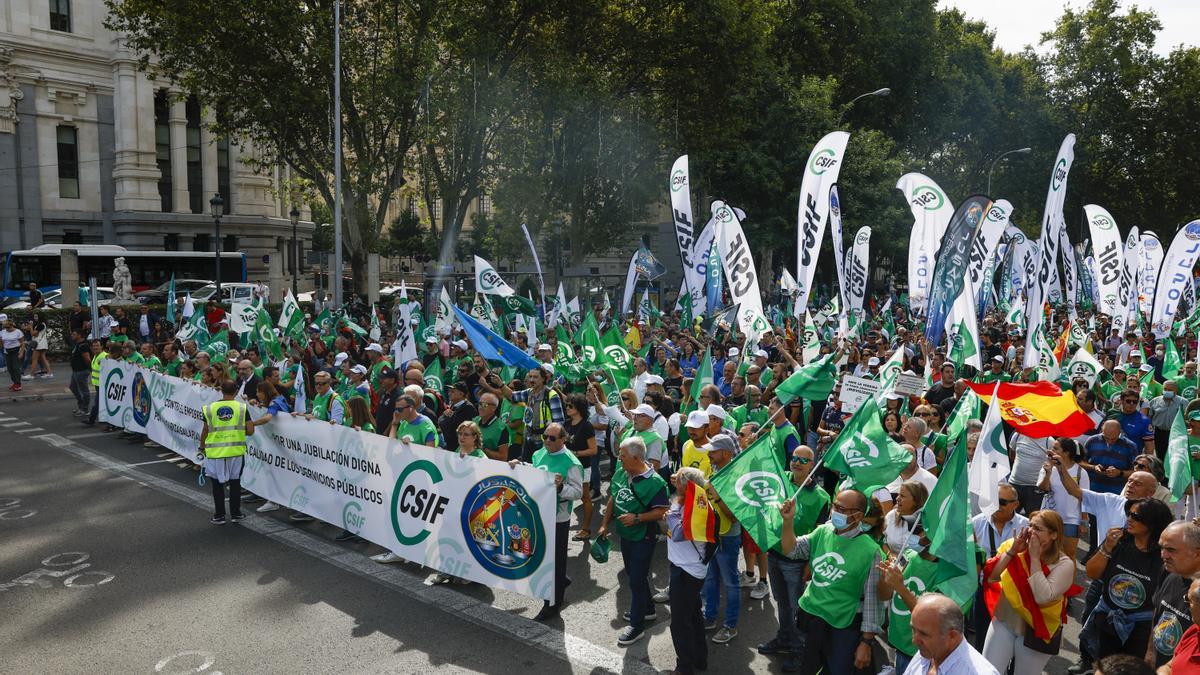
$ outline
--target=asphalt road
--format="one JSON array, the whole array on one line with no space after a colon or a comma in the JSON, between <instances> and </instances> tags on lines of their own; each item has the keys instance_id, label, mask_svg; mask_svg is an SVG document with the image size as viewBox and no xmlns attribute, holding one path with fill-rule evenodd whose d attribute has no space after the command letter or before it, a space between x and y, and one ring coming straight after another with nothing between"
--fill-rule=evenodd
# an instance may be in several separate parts
<instances>
[{"instance_id":1,"label":"asphalt road","mask_svg":"<svg viewBox=\"0 0 1200 675\"><path fill-rule=\"evenodd\" d=\"M624 624L616 617L629 606L618 554L603 566L590 561L582 543L571 542L567 602L560 618L545 624L531 621L541 601L478 586L428 586L429 571L411 564L378 565L365 557L383 550L373 544L334 542L340 528L321 523L293 524L282 510L221 527L210 526L211 492L197 485L197 473L173 455L84 425L70 414L73 404L50 395L42 400L0 401L0 605L5 621L0 636L0 673L167 672L438 672L656 672L672 670L674 660L665 605L644 640L626 649L615 644ZM753 600L743 588L739 636L727 645L710 645L710 672L781 672L779 660L758 655L753 646L775 634L775 612L771 600ZM1079 624L1069 624L1063 655L1052 660L1050 673L1061 673L1074 656ZM660 546L654 570L655 586L666 587L665 549Z\"/></svg>"}]
</instances>

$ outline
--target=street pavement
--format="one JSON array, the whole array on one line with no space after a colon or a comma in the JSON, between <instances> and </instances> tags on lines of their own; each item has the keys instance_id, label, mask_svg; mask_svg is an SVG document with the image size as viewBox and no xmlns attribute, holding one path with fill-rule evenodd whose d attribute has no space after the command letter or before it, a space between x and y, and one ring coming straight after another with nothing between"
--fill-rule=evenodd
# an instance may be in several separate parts
<instances>
[{"instance_id":1,"label":"street pavement","mask_svg":"<svg viewBox=\"0 0 1200 675\"><path fill-rule=\"evenodd\" d=\"M541 601L480 586L428 586L430 571L414 564L380 565L366 558L383 550L374 544L334 542L341 528L322 523L292 523L283 509L222 527L210 526L211 492L197 484L198 473L176 455L85 425L70 414L74 404L62 377L30 382L23 392L0 399L0 553L0 608L7 620L0 634L0 673L55 672L413 672L595 672L651 673L671 670L674 665L666 605L658 605L658 620L648 625L648 637L626 649L615 643L625 624L617 618L629 605L618 553L605 566L592 562L583 543L570 542L568 572L572 580L561 617L545 624L532 621ZM753 600L743 588L739 635L729 645L710 645L710 672L782 672L778 658L760 656L753 647L775 634L775 612L771 599ZM1052 659L1049 672L1060 674L1075 656L1079 623L1069 623L1062 656ZM655 587L666 587L665 547L660 545L652 576Z\"/></svg>"}]
</instances>

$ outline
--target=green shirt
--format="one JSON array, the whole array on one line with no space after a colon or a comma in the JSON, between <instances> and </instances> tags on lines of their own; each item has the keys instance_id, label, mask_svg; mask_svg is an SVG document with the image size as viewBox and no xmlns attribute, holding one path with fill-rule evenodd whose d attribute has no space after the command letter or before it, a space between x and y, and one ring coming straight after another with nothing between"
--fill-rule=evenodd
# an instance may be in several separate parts
<instances>
[{"instance_id":1,"label":"green shirt","mask_svg":"<svg viewBox=\"0 0 1200 675\"><path fill-rule=\"evenodd\" d=\"M438 435L436 427L430 419L419 414L413 422L403 420L397 421L394 438L401 439L407 436L411 438L413 442L424 445L438 446Z\"/></svg>"},{"instance_id":2,"label":"green shirt","mask_svg":"<svg viewBox=\"0 0 1200 675\"><path fill-rule=\"evenodd\" d=\"M143 357L142 364L143 366L152 370L158 371L162 371L162 361L156 356L153 355L148 358Z\"/></svg>"},{"instance_id":3,"label":"green shirt","mask_svg":"<svg viewBox=\"0 0 1200 675\"><path fill-rule=\"evenodd\" d=\"M999 374L989 370L980 374L976 379L978 383L985 384L990 384L998 382L1011 382L1012 376L1008 373L1002 370Z\"/></svg>"},{"instance_id":4,"label":"green shirt","mask_svg":"<svg viewBox=\"0 0 1200 675\"><path fill-rule=\"evenodd\" d=\"M501 445L509 445L508 430L507 425L500 415L495 415L489 424L485 424L478 416L474 420L480 428L482 437L482 447L494 452L499 450ZM486 455L481 452L481 457Z\"/></svg>"},{"instance_id":5,"label":"green shirt","mask_svg":"<svg viewBox=\"0 0 1200 675\"><path fill-rule=\"evenodd\" d=\"M129 363L137 365L144 365L145 359L139 352L135 352L129 356L127 360Z\"/></svg>"},{"instance_id":6,"label":"green shirt","mask_svg":"<svg viewBox=\"0 0 1200 675\"><path fill-rule=\"evenodd\" d=\"M840 629L848 627L853 621L863 595L863 588L871 569L880 550L878 544L868 536L859 535L849 539L838 536L830 522L817 527L808 537L810 565L812 569L812 578L799 601L799 607L809 613L822 618L833 627Z\"/></svg>"},{"instance_id":7,"label":"green shirt","mask_svg":"<svg viewBox=\"0 0 1200 675\"><path fill-rule=\"evenodd\" d=\"M1189 377L1182 374L1172 380L1177 384L1179 393L1182 398L1189 401L1200 397L1200 375Z\"/></svg>"},{"instance_id":8,"label":"green shirt","mask_svg":"<svg viewBox=\"0 0 1200 675\"><path fill-rule=\"evenodd\" d=\"M614 502L611 524L617 534L624 539L634 541L645 539L647 534L647 524L639 523L632 526L626 526L620 522L619 516L626 513L638 514L648 512L650 504L658 493L666 491L666 481L656 472L652 472L643 480L632 482L622 466L618 466L610 484L610 494Z\"/></svg>"},{"instance_id":9,"label":"green shirt","mask_svg":"<svg viewBox=\"0 0 1200 675\"><path fill-rule=\"evenodd\" d=\"M564 447L558 452L551 453L544 447L535 452L531 460L534 466L561 476L563 481L563 487L558 496L556 517L558 522L569 520L571 516L573 500L569 498L564 499L564 495L574 495L582 492L582 464L574 453Z\"/></svg>"},{"instance_id":10,"label":"green shirt","mask_svg":"<svg viewBox=\"0 0 1200 675\"><path fill-rule=\"evenodd\" d=\"M814 530L821 515L831 504L831 497L823 488L810 481L806 487L798 491L796 495L796 511L793 522L793 530L796 536L800 537L808 534ZM774 550L778 553L783 553L777 544Z\"/></svg>"},{"instance_id":11,"label":"green shirt","mask_svg":"<svg viewBox=\"0 0 1200 675\"><path fill-rule=\"evenodd\" d=\"M1200 437L1194 436L1189 433L1187 437L1187 447L1191 468L1193 481L1200 476L1200 460L1197 456L1200 452Z\"/></svg>"},{"instance_id":12,"label":"green shirt","mask_svg":"<svg viewBox=\"0 0 1200 675\"><path fill-rule=\"evenodd\" d=\"M748 404L743 404L732 409L729 413L729 417L733 418L734 422L734 429L739 430L747 422L755 422L761 427L769 417L769 412L767 406L760 406L752 410L748 408Z\"/></svg>"},{"instance_id":13,"label":"green shirt","mask_svg":"<svg viewBox=\"0 0 1200 675\"><path fill-rule=\"evenodd\" d=\"M178 376L180 367L183 362L182 358L176 357L177 358L165 364L165 373L171 376Z\"/></svg>"}]
</instances>

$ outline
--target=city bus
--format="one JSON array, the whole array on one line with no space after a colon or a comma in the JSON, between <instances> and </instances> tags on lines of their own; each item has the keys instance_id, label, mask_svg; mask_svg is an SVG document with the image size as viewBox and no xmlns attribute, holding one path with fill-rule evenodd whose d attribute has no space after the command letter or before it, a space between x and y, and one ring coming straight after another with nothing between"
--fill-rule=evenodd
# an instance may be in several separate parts
<instances>
[{"instance_id":1,"label":"city bus","mask_svg":"<svg viewBox=\"0 0 1200 675\"><path fill-rule=\"evenodd\" d=\"M215 253L190 251L145 251L131 250L115 245L46 244L27 250L11 251L4 255L3 284L0 298L18 298L26 294L30 283L34 283L43 292L61 288L61 253L65 248L78 250L80 283L86 284L93 275L99 286L112 287L115 258L123 257L132 277L132 291L136 292L155 287L170 280L173 274L176 278L211 279L215 264ZM241 252L221 253L221 282L226 283L245 282L247 278L245 254Z\"/></svg>"}]
</instances>

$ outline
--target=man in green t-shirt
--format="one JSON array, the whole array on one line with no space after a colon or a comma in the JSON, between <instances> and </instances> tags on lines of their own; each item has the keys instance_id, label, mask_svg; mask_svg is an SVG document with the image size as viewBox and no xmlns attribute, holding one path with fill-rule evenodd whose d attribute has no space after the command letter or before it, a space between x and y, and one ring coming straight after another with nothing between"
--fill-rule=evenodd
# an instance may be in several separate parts
<instances>
[{"instance_id":1,"label":"man in green t-shirt","mask_svg":"<svg viewBox=\"0 0 1200 675\"><path fill-rule=\"evenodd\" d=\"M391 428L387 436L412 443L417 443L437 448L438 433L435 424L427 417L417 412L419 405L416 399L411 395L406 393L400 397L396 407Z\"/></svg>"},{"instance_id":2,"label":"man in green t-shirt","mask_svg":"<svg viewBox=\"0 0 1200 675\"><path fill-rule=\"evenodd\" d=\"M869 503L864 494L850 488L838 493L831 506L830 521L799 538L795 536L796 500L789 500L780 507L783 520L780 551L796 560L808 561L812 568L812 577L797 604L807 615L804 632L806 648L800 658L800 672L815 673L822 669L829 673L864 673L871 662L871 646L882 627L883 609L878 597L877 585L882 554L876 542L859 527Z\"/></svg>"},{"instance_id":3,"label":"man in green t-shirt","mask_svg":"<svg viewBox=\"0 0 1200 675\"><path fill-rule=\"evenodd\" d=\"M977 382L983 384L993 384L997 382L1011 382L1011 375L1004 371L1004 357L1000 355L996 355L991 360L989 369L978 374L976 378Z\"/></svg>"},{"instance_id":4,"label":"man in green t-shirt","mask_svg":"<svg viewBox=\"0 0 1200 675\"><path fill-rule=\"evenodd\" d=\"M754 422L760 427L765 424L769 414L767 408L761 404L761 389L755 385L748 385L745 389L747 399L745 404L737 406L730 410L729 415L734 421L734 431L740 430L741 426L747 422Z\"/></svg>"},{"instance_id":5,"label":"man in green t-shirt","mask_svg":"<svg viewBox=\"0 0 1200 675\"><path fill-rule=\"evenodd\" d=\"M562 424L554 422L548 425L543 433L544 447L534 452L532 465L554 474L557 493L555 553L554 561L555 577L555 600L553 605L547 601L534 620L544 620L557 616L561 608L566 586L569 582L566 572L570 524L573 501L580 498L583 494L582 465L574 453L566 449L568 435ZM516 466L517 460L513 460L512 465Z\"/></svg>"},{"instance_id":6,"label":"man in green t-shirt","mask_svg":"<svg viewBox=\"0 0 1200 675\"><path fill-rule=\"evenodd\" d=\"M806 563L785 556L778 545L768 551L768 574L772 595L777 610L779 626L774 638L758 646L759 654L787 654L783 667L785 672L794 672L800 665L799 651L803 646L802 637L794 618L798 601L804 590ZM827 519L831 501L829 494L814 481L808 480L815 467L815 454L808 445L799 445L789 455L791 490L796 490L796 514L792 521L794 537L802 537L810 533L817 525Z\"/></svg>"},{"instance_id":7,"label":"man in green t-shirt","mask_svg":"<svg viewBox=\"0 0 1200 675\"><path fill-rule=\"evenodd\" d=\"M1189 361L1184 364L1183 372L1173 380L1178 386L1178 394L1184 401L1190 401L1200 397L1200 375L1197 371L1197 365L1195 361Z\"/></svg>"},{"instance_id":8,"label":"man in green t-shirt","mask_svg":"<svg viewBox=\"0 0 1200 675\"><path fill-rule=\"evenodd\" d=\"M1194 410L1186 414L1187 424L1187 448L1189 456L1193 481L1200 477L1200 410Z\"/></svg>"}]
</instances>

